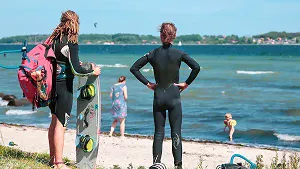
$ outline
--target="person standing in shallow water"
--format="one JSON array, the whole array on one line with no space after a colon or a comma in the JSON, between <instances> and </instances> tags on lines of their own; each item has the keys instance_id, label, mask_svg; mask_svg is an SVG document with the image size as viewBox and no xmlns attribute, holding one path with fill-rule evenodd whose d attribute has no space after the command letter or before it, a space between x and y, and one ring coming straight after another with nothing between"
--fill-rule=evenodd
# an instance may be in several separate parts
<instances>
[{"instance_id":1,"label":"person standing in shallow water","mask_svg":"<svg viewBox=\"0 0 300 169\"><path fill-rule=\"evenodd\" d=\"M228 135L229 141L231 141L233 140L233 134L235 130L234 127L235 127L237 123L235 119L234 121L232 118L232 115L230 113L226 113L225 116L224 125L225 123L224 129L224 133L227 126L229 130L229 137Z\"/></svg>"},{"instance_id":2,"label":"person standing in shallow water","mask_svg":"<svg viewBox=\"0 0 300 169\"><path fill-rule=\"evenodd\" d=\"M119 120L120 123L120 128L121 138L124 138L125 128L125 119L127 115L127 104L126 102L128 98L127 91L126 81L126 77L125 76L121 76L118 80L118 83L114 84L111 88L110 96L112 99L112 114L114 119L112 124L109 136L112 136L113 133Z\"/></svg>"},{"instance_id":3,"label":"person standing in shallow water","mask_svg":"<svg viewBox=\"0 0 300 169\"><path fill-rule=\"evenodd\" d=\"M198 63L187 54L179 50L172 47L173 40L176 38L176 33L177 29L173 23L162 23L160 30L160 35L162 46L151 51L135 62L132 66L130 70L136 78L150 89L154 90L153 111L155 130L153 145L153 163L161 163L162 149L162 145L164 137L165 128L166 112L168 109L168 114L171 131L172 143L172 151L174 159L175 168L182 168L182 141L181 135L182 115L182 111L180 93L188 87L195 79L200 71L200 67ZM156 83L151 83L141 74L140 69L148 63L150 63L153 68ZM179 70L182 61L186 63L192 70L189 76L185 82L179 84Z\"/></svg>"}]
</instances>

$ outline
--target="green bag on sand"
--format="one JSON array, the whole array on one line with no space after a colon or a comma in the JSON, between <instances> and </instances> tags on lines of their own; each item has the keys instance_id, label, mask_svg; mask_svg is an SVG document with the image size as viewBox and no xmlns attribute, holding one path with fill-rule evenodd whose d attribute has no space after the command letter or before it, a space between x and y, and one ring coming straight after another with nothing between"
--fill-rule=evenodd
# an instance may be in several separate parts
<instances>
[{"instance_id":1,"label":"green bag on sand","mask_svg":"<svg viewBox=\"0 0 300 169\"><path fill-rule=\"evenodd\" d=\"M94 97L96 93L96 89L94 85L92 84L87 85L83 86L80 90L80 98L83 99L89 100L93 98Z\"/></svg>"}]
</instances>

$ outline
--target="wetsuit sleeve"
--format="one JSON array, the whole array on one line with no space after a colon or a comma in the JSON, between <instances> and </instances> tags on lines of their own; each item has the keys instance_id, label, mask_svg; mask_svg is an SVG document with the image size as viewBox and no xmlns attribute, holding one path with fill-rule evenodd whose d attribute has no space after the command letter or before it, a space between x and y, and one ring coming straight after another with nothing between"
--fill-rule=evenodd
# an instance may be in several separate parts
<instances>
[{"instance_id":1,"label":"wetsuit sleeve","mask_svg":"<svg viewBox=\"0 0 300 169\"><path fill-rule=\"evenodd\" d=\"M80 64L78 54L78 44L74 44L69 42L68 44L70 52L70 60L72 65L75 72L81 74L88 74L92 72L93 72L92 68L88 69L86 69L80 66Z\"/></svg>"},{"instance_id":2,"label":"wetsuit sleeve","mask_svg":"<svg viewBox=\"0 0 300 169\"><path fill-rule=\"evenodd\" d=\"M200 71L200 67L198 63L192 58L189 55L185 53L183 53L182 56L182 61L186 63L192 70L188 78L185 82L189 85L192 83L197 76Z\"/></svg>"},{"instance_id":3,"label":"wetsuit sleeve","mask_svg":"<svg viewBox=\"0 0 300 169\"><path fill-rule=\"evenodd\" d=\"M131 73L141 82L145 85L147 85L149 82L142 74L140 71L141 68L146 65L149 61L149 57L150 53L148 53L146 54L135 62L130 69Z\"/></svg>"}]
</instances>

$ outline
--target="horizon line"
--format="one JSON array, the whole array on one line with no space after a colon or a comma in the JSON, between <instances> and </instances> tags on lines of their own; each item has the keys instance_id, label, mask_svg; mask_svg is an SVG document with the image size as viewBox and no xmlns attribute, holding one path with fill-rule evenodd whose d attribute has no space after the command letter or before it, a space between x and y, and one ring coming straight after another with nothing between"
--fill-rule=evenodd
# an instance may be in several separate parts
<instances>
[{"instance_id":1,"label":"horizon line","mask_svg":"<svg viewBox=\"0 0 300 169\"><path fill-rule=\"evenodd\" d=\"M192 35L209 36L229 36L234 35L240 37L251 37L255 36L262 35L273 32L278 33L300 33L300 32L294 32L278 31L269 31L269 32L253 35L245 35L229 34L230 35L222 34L206 34L202 35L198 33L194 33L188 34L177 35L177 37L179 36ZM115 33L111 34L105 33L81 33L83 34L79 34L79 36L82 35L108 35L125 34L129 34L143 36L155 36L159 37L159 35L148 34L144 34L128 33ZM3 37L0 37L0 39L12 37L21 36L35 36L52 35L50 34L40 33L42 34L31 34L15 35Z\"/></svg>"}]
</instances>

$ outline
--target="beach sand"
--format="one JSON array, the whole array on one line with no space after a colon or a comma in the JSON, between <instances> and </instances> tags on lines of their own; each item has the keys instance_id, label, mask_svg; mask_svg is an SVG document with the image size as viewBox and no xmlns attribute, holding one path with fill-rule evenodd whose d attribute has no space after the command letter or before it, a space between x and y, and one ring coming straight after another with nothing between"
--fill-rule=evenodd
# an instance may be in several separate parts
<instances>
[{"instance_id":1,"label":"beach sand","mask_svg":"<svg viewBox=\"0 0 300 169\"><path fill-rule=\"evenodd\" d=\"M184 168L189 169L197 168L201 156L203 160L203 167L209 169L214 169L218 165L229 162L231 156L236 153L242 154L253 162L256 162L256 155L263 155L264 163L270 165L272 158L276 156L276 151L267 149L258 148L235 145L184 141L183 144L183 164ZM139 166L149 167L152 162L152 139L144 137L126 137L125 139L121 139L118 137L110 137L106 134L101 134L100 141L100 149L97 163L99 167L111 168L115 165L119 165L123 168L127 168L130 163L136 168ZM0 124L0 130L2 134L5 146L11 141L12 141L18 144L17 148L29 152L49 153L48 146L47 129L33 127L4 124ZM64 157L67 157L75 162L75 130L67 129L65 136L65 140ZM163 147L163 154L162 161L169 168L173 167L172 147L171 140L165 140ZM283 153L287 153L287 156L294 151L278 151L279 157L282 157ZM296 154L300 155L299 150ZM0 141L3 145L2 139Z\"/></svg>"}]
</instances>

